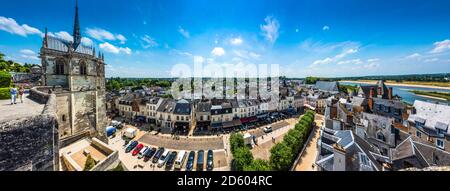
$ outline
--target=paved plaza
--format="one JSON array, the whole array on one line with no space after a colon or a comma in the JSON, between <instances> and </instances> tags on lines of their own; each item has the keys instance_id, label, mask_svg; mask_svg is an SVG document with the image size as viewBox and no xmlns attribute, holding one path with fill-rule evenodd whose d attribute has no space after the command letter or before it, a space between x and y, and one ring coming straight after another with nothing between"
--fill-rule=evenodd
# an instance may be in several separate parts
<instances>
[{"instance_id":1,"label":"paved plaza","mask_svg":"<svg viewBox=\"0 0 450 191\"><path fill-rule=\"evenodd\" d=\"M40 104L28 98L25 94L23 100L25 101L21 104L19 99L15 102L18 104L11 105L11 100L0 100L0 122L9 121L16 119L33 116L41 114L44 108L45 104Z\"/></svg>"}]
</instances>

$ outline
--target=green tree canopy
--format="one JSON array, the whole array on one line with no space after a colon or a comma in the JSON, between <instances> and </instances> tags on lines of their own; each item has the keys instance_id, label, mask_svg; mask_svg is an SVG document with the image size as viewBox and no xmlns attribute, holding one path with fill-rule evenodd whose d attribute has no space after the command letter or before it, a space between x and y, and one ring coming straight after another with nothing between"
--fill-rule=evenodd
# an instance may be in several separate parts
<instances>
[{"instance_id":1,"label":"green tree canopy","mask_svg":"<svg viewBox=\"0 0 450 191\"><path fill-rule=\"evenodd\" d=\"M269 162L261 159L255 159L257 160L253 160L250 165L244 166L244 171L271 171L272 169Z\"/></svg>"},{"instance_id":2,"label":"green tree canopy","mask_svg":"<svg viewBox=\"0 0 450 191\"><path fill-rule=\"evenodd\" d=\"M233 154L233 157L235 161L235 166L234 166L237 171L241 171L243 170L245 166L247 166L251 164L253 160L253 156L249 148L245 147L240 147L236 149Z\"/></svg>"},{"instance_id":3,"label":"green tree canopy","mask_svg":"<svg viewBox=\"0 0 450 191\"><path fill-rule=\"evenodd\" d=\"M278 143L270 149L271 154L270 158L270 162L274 170L283 171L288 171L293 161L294 155L291 149L283 142L279 143Z\"/></svg>"}]
</instances>

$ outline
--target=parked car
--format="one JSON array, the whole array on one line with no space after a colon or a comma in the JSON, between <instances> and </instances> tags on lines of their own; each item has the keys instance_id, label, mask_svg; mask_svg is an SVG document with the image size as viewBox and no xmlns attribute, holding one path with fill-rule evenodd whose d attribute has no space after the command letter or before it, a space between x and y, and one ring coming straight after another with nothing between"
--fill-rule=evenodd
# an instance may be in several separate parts
<instances>
[{"instance_id":1,"label":"parked car","mask_svg":"<svg viewBox=\"0 0 450 191\"><path fill-rule=\"evenodd\" d=\"M189 154L188 159L186 165L186 171L192 171L195 157L195 151L191 151Z\"/></svg>"},{"instance_id":2,"label":"parked car","mask_svg":"<svg viewBox=\"0 0 450 191\"><path fill-rule=\"evenodd\" d=\"M152 163L157 163L162 154L166 151L165 150L163 147L160 147L155 154L152 160Z\"/></svg>"},{"instance_id":3,"label":"parked car","mask_svg":"<svg viewBox=\"0 0 450 191\"><path fill-rule=\"evenodd\" d=\"M185 151L180 151L178 155L176 161L175 159L174 169L177 170L181 170L182 167L185 161L187 154L187 152Z\"/></svg>"},{"instance_id":4,"label":"parked car","mask_svg":"<svg viewBox=\"0 0 450 191\"><path fill-rule=\"evenodd\" d=\"M132 156L135 156L141 151L144 146L143 144L138 144L134 150L133 149Z\"/></svg>"},{"instance_id":5,"label":"parked car","mask_svg":"<svg viewBox=\"0 0 450 191\"><path fill-rule=\"evenodd\" d=\"M128 146L127 146L125 151L127 152L125 153L128 153L132 151L138 144L138 142L136 141L131 141Z\"/></svg>"},{"instance_id":6,"label":"parked car","mask_svg":"<svg viewBox=\"0 0 450 191\"><path fill-rule=\"evenodd\" d=\"M167 149L165 152L164 150L164 152L159 159L158 162L157 166L160 168L163 166L164 166L164 165L166 162L170 153Z\"/></svg>"},{"instance_id":7,"label":"parked car","mask_svg":"<svg viewBox=\"0 0 450 191\"><path fill-rule=\"evenodd\" d=\"M146 147L143 147L143 150L142 148L138 155L138 159L140 159L144 157L144 153L148 150L148 146L144 146Z\"/></svg>"},{"instance_id":8,"label":"parked car","mask_svg":"<svg viewBox=\"0 0 450 191\"><path fill-rule=\"evenodd\" d=\"M207 155L207 169L208 171L212 171L214 167L213 152L212 150L208 150Z\"/></svg>"},{"instance_id":9,"label":"parked car","mask_svg":"<svg viewBox=\"0 0 450 191\"><path fill-rule=\"evenodd\" d=\"M173 151L173 153L172 151L168 157L166 164L166 170L170 170L172 167L174 163L178 153L175 151Z\"/></svg>"},{"instance_id":10,"label":"parked car","mask_svg":"<svg viewBox=\"0 0 450 191\"><path fill-rule=\"evenodd\" d=\"M197 156L197 166L196 170L199 171L203 171L204 161L204 152L203 150L199 150Z\"/></svg>"},{"instance_id":11,"label":"parked car","mask_svg":"<svg viewBox=\"0 0 450 191\"><path fill-rule=\"evenodd\" d=\"M157 151L156 147L152 147L154 148L149 148L144 154L144 162L146 162L152 158L152 157L156 152Z\"/></svg>"},{"instance_id":12,"label":"parked car","mask_svg":"<svg viewBox=\"0 0 450 191\"><path fill-rule=\"evenodd\" d=\"M271 126L267 126L263 128L263 130L265 133L269 133L272 132L272 127Z\"/></svg>"}]
</instances>

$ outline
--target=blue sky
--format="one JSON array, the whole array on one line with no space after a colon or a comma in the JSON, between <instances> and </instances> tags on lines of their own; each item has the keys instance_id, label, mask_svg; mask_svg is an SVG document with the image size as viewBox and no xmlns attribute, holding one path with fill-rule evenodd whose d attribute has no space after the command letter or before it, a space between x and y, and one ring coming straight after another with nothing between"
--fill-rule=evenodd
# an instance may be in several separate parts
<instances>
[{"instance_id":1,"label":"blue sky","mask_svg":"<svg viewBox=\"0 0 450 191\"><path fill-rule=\"evenodd\" d=\"M450 72L450 2L445 0L424 1L408 0L389 1L345 0L341 1L259 0L188 0L99 0L95 1L79 0L79 12L84 44L92 44L104 52L107 64L107 76L134 77L169 77L172 67L178 64L192 65L196 62L226 64L241 66L247 64L279 64L282 74L291 77L322 76L326 77ZM74 0L59 1L53 0L19 0L2 2L0 9L0 51L6 54L8 58L19 62L40 63L37 57L42 41L41 36L46 26L52 35L71 39L74 15Z\"/></svg>"}]
</instances>

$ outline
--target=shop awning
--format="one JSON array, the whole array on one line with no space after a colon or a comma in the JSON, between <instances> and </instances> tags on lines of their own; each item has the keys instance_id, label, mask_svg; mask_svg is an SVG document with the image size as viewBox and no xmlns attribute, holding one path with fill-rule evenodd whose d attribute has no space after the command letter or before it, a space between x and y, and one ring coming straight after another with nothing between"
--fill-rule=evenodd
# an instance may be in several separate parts
<instances>
[{"instance_id":1,"label":"shop awning","mask_svg":"<svg viewBox=\"0 0 450 191\"><path fill-rule=\"evenodd\" d=\"M240 119L241 123L257 122L255 121L257 121L257 117L255 116L251 117L245 118Z\"/></svg>"},{"instance_id":2,"label":"shop awning","mask_svg":"<svg viewBox=\"0 0 450 191\"><path fill-rule=\"evenodd\" d=\"M238 119L230 121L227 122L223 122L223 124L222 122L223 128L228 128L240 126L242 125L241 121Z\"/></svg>"}]
</instances>

